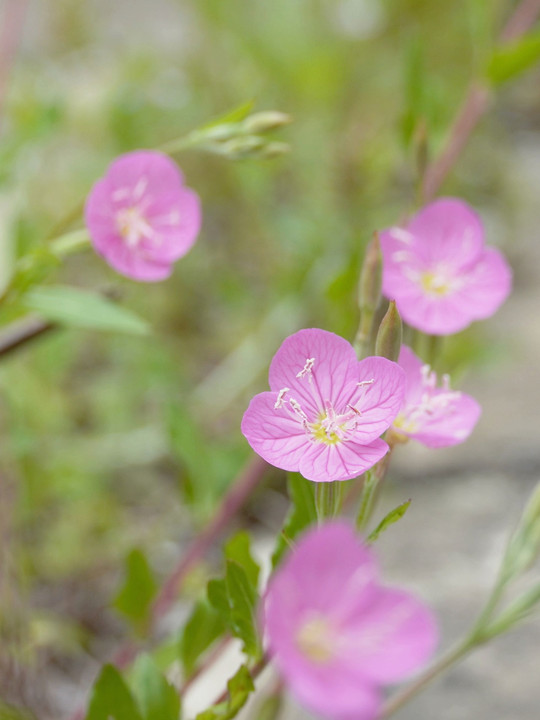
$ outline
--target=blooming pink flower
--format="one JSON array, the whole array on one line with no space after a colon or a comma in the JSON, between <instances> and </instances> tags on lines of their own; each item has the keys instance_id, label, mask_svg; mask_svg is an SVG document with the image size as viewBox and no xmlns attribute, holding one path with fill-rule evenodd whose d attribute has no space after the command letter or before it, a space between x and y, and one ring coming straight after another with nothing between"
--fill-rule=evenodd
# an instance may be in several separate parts
<instances>
[{"instance_id":1,"label":"blooming pink flower","mask_svg":"<svg viewBox=\"0 0 540 720\"><path fill-rule=\"evenodd\" d=\"M380 705L379 686L399 682L421 667L433 652L437 638L436 624L430 611L412 595L400 589L382 586L379 582L377 564L373 553L345 522L332 522L310 531L302 537L295 548L270 579L263 601L261 617L270 652L287 684L300 702L322 716L338 720L371 720L377 716Z\"/></svg>"},{"instance_id":2,"label":"blooming pink flower","mask_svg":"<svg viewBox=\"0 0 540 720\"><path fill-rule=\"evenodd\" d=\"M305 478L315 481L346 480L360 475L387 453L388 445L378 437L388 428L401 406L404 392L404 375L399 365L381 357L370 357L359 362L351 345L341 337L321 329L304 329L287 338L283 343L272 360L269 373L270 392L263 392L254 397L244 415L241 428L251 447L269 463L289 471L299 471Z\"/></svg>"},{"instance_id":3,"label":"blooming pink flower","mask_svg":"<svg viewBox=\"0 0 540 720\"><path fill-rule=\"evenodd\" d=\"M511 288L511 269L499 250L484 246L484 231L479 217L468 205L459 199L443 198L428 205L412 218L405 228L393 227L382 232L380 238L383 257L383 292L389 299L395 299L402 318L412 326L430 334L445 335L462 330L473 321L491 316L508 296Z\"/></svg>"},{"instance_id":4,"label":"blooming pink flower","mask_svg":"<svg viewBox=\"0 0 540 720\"><path fill-rule=\"evenodd\" d=\"M481 407L473 397L460 392L450 390L448 375L443 376L442 387L437 387L437 375L407 347L402 345L398 362L405 372L406 380L406 389L403 405L393 424L393 432L399 436L411 437L429 447L436 448L449 446L461 443L470 435L476 424L481 413Z\"/></svg>"},{"instance_id":5,"label":"blooming pink flower","mask_svg":"<svg viewBox=\"0 0 540 720\"><path fill-rule=\"evenodd\" d=\"M183 185L183 176L175 164L165 155L159 152L142 150L129 153L121 156L111 163L105 176L95 183L86 201L85 214L86 223L94 248L118 272L139 281L159 281L169 276L174 262L187 253L195 241L200 228L201 219L199 199L195 192Z\"/></svg>"}]
</instances>

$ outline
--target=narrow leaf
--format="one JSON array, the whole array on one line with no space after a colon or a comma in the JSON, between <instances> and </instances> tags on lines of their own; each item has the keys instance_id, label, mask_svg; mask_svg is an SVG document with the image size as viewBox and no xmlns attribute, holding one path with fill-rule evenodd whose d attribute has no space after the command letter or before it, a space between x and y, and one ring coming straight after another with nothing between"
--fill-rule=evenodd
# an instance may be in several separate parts
<instances>
[{"instance_id":1,"label":"narrow leaf","mask_svg":"<svg viewBox=\"0 0 540 720\"><path fill-rule=\"evenodd\" d=\"M288 477L288 491L292 506L285 520L281 535L278 539L272 558L272 566L276 568L293 539L309 526L317 523L317 513L313 483L307 480L297 473L291 473Z\"/></svg>"},{"instance_id":2,"label":"narrow leaf","mask_svg":"<svg viewBox=\"0 0 540 720\"><path fill-rule=\"evenodd\" d=\"M129 689L118 670L111 665L105 665L97 679L94 685L86 720L144 720Z\"/></svg>"},{"instance_id":3,"label":"narrow leaf","mask_svg":"<svg viewBox=\"0 0 540 720\"><path fill-rule=\"evenodd\" d=\"M247 532L241 531L234 535L226 544L224 550L226 559L232 560L239 564L244 570L251 584L256 588L258 583L260 569L258 565L251 555L250 544L250 539Z\"/></svg>"},{"instance_id":4,"label":"narrow leaf","mask_svg":"<svg viewBox=\"0 0 540 720\"><path fill-rule=\"evenodd\" d=\"M144 720L178 720L180 711L180 698L176 689L167 681L158 668L154 660L148 655L140 655L134 665L132 677L132 688L141 708Z\"/></svg>"},{"instance_id":5,"label":"narrow leaf","mask_svg":"<svg viewBox=\"0 0 540 720\"><path fill-rule=\"evenodd\" d=\"M134 313L114 303L100 295L73 287L57 285L37 287L30 290L23 296L22 302L27 308L36 312L51 321L74 327L111 331L142 335L149 332L149 325Z\"/></svg>"},{"instance_id":6,"label":"narrow leaf","mask_svg":"<svg viewBox=\"0 0 540 720\"><path fill-rule=\"evenodd\" d=\"M391 511L386 515L372 533L368 536L367 541L370 543L375 541L379 536L383 532L391 525L400 520L405 514L411 504L411 500L408 500Z\"/></svg>"},{"instance_id":7,"label":"narrow leaf","mask_svg":"<svg viewBox=\"0 0 540 720\"><path fill-rule=\"evenodd\" d=\"M114 607L130 621L137 632L143 632L148 619L151 605L156 593L157 585L148 562L143 552L139 549L132 549L126 559L125 578L122 586L113 602Z\"/></svg>"},{"instance_id":8,"label":"narrow leaf","mask_svg":"<svg viewBox=\"0 0 540 720\"><path fill-rule=\"evenodd\" d=\"M253 657L259 657L260 651L255 616L255 610L258 598L255 590L251 584L243 568L234 561L228 560L226 572L226 585L230 611L230 618L231 630L235 636L242 640L246 654Z\"/></svg>"},{"instance_id":9,"label":"narrow leaf","mask_svg":"<svg viewBox=\"0 0 540 720\"><path fill-rule=\"evenodd\" d=\"M532 67L540 58L540 32L528 34L519 40L505 45L497 49L491 58L487 68L487 76L490 81L496 85L501 84L511 79Z\"/></svg>"},{"instance_id":10,"label":"narrow leaf","mask_svg":"<svg viewBox=\"0 0 540 720\"><path fill-rule=\"evenodd\" d=\"M196 720L229 720L237 715L239 711L245 704L249 696L254 690L254 684L246 665L242 665L232 678L227 682L228 694L228 700L213 706L212 707L197 715Z\"/></svg>"},{"instance_id":11,"label":"narrow leaf","mask_svg":"<svg viewBox=\"0 0 540 720\"><path fill-rule=\"evenodd\" d=\"M180 656L183 664L185 675L188 676L193 672L200 657L214 641L225 631L226 625L223 616L206 602L200 601L195 606L185 626L180 644ZM229 610L227 605L227 617Z\"/></svg>"}]
</instances>

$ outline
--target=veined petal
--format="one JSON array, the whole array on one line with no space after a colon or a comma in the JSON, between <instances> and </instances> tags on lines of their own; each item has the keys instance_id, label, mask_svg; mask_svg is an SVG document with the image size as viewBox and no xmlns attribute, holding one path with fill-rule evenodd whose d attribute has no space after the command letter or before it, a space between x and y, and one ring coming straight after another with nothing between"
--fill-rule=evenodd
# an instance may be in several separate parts
<instances>
[{"instance_id":1,"label":"veined petal","mask_svg":"<svg viewBox=\"0 0 540 720\"><path fill-rule=\"evenodd\" d=\"M300 462L299 471L306 479L318 482L326 482L346 480L357 477L378 462L388 451L388 445L381 439L377 439L366 445L350 440L334 444L316 443L311 443L302 457Z\"/></svg>"},{"instance_id":2,"label":"veined petal","mask_svg":"<svg viewBox=\"0 0 540 720\"><path fill-rule=\"evenodd\" d=\"M302 457L310 446L310 441L300 420L288 414L286 410L274 408L279 393L271 392L263 392L254 397L244 415L241 425L241 430L252 448L256 452L268 462L275 466L288 471L297 471Z\"/></svg>"},{"instance_id":3,"label":"veined petal","mask_svg":"<svg viewBox=\"0 0 540 720\"><path fill-rule=\"evenodd\" d=\"M405 375L403 369L396 363L381 357L368 357L358 363L358 379L348 400L347 404L361 413L355 419L356 427L354 431L354 440L359 443L370 443L381 435L390 425L402 406L405 389Z\"/></svg>"},{"instance_id":4,"label":"veined petal","mask_svg":"<svg viewBox=\"0 0 540 720\"><path fill-rule=\"evenodd\" d=\"M276 392L285 387L291 388L291 394L301 403L309 407L315 415L324 409L325 400L333 402L348 382L356 378L357 359L352 346L343 338L330 332L319 329L304 329L286 338L271 362L269 373L270 388Z\"/></svg>"}]
</instances>

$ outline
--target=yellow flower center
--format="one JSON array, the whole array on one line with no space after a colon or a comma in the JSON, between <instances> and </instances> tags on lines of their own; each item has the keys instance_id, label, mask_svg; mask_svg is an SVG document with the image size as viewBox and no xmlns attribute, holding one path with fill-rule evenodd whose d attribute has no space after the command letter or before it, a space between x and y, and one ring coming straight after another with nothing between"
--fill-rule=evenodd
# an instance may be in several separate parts
<instances>
[{"instance_id":1,"label":"yellow flower center","mask_svg":"<svg viewBox=\"0 0 540 720\"><path fill-rule=\"evenodd\" d=\"M420 279L420 283L422 288L427 294L438 297L446 295L451 291L452 287L448 279L438 273L430 271L422 273Z\"/></svg>"},{"instance_id":2,"label":"yellow flower center","mask_svg":"<svg viewBox=\"0 0 540 720\"><path fill-rule=\"evenodd\" d=\"M300 628L296 637L297 644L302 653L310 660L318 664L327 664L332 658L334 654L335 642L335 635L327 619L323 615L316 614L308 619Z\"/></svg>"}]
</instances>

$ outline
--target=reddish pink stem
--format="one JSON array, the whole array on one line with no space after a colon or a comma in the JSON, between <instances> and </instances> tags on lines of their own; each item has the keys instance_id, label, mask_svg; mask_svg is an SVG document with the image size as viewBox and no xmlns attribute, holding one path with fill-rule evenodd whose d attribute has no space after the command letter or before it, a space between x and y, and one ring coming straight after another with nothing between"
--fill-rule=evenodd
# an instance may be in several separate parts
<instances>
[{"instance_id":1,"label":"reddish pink stem","mask_svg":"<svg viewBox=\"0 0 540 720\"><path fill-rule=\"evenodd\" d=\"M422 198L425 203L430 202L437 193L449 172L455 164L476 125L489 107L491 91L488 86L477 81L472 84L452 124L446 143L438 157L427 167L422 186ZM500 35L501 42L505 43L517 40L528 31L537 20L540 13L540 0L524 0L516 9L506 24Z\"/></svg>"}]
</instances>

